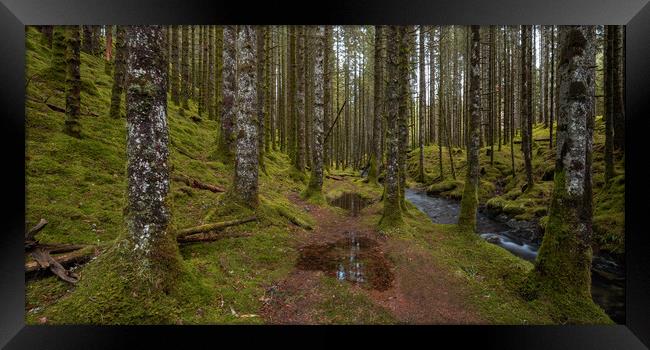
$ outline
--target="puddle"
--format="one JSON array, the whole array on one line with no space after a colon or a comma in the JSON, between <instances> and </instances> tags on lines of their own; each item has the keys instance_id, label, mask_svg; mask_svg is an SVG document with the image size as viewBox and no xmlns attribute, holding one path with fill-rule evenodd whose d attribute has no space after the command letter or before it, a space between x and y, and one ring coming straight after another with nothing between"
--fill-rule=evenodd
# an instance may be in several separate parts
<instances>
[{"instance_id":1,"label":"puddle","mask_svg":"<svg viewBox=\"0 0 650 350\"><path fill-rule=\"evenodd\" d=\"M347 232L346 237L331 243L310 245L301 249L297 265L298 269L314 271L322 271L341 280L345 280L363 287L383 291L389 289L393 281L393 275L388 261L378 249L378 243L370 238L357 236L354 232Z\"/></svg>"},{"instance_id":2,"label":"puddle","mask_svg":"<svg viewBox=\"0 0 650 350\"><path fill-rule=\"evenodd\" d=\"M351 216L358 216L361 210L368 205L368 201L357 193L347 192L339 197L331 201L330 204L348 210Z\"/></svg>"}]
</instances>

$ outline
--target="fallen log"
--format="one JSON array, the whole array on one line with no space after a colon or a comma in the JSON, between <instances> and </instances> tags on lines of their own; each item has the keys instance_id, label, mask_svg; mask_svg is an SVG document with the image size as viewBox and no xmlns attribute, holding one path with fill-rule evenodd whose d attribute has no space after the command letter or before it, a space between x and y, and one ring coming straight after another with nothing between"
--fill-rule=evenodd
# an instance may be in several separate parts
<instances>
[{"instance_id":1,"label":"fallen log","mask_svg":"<svg viewBox=\"0 0 650 350\"><path fill-rule=\"evenodd\" d=\"M312 230L313 226L307 222L289 212L289 211L280 206L276 208L279 214L284 217L288 219L289 221L298 226L308 230Z\"/></svg>"},{"instance_id":2,"label":"fallen log","mask_svg":"<svg viewBox=\"0 0 650 350\"><path fill-rule=\"evenodd\" d=\"M218 230L228 227L242 224L257 220L257 216L253 216L248 218L207 224L202 225L179 230L176 234L177 239L197 233L201 233Z\"/></svg>"},{"instance_id":3,"label":"fallen log","mask_svg":"<svg viewBox=\"0 0 650 350\"><path fill-rule=\"evenodd\" d=\"M63 280L70 283L76 283L78 280L78 276L74 273L66 269L65 266L69 266L86 262L96 255L96 248L89 246L85 249L81 249L61 255L51 256L48 251L40 247L36 248L30 255L34 260L25 263L25 273L32 273L43 270L48 270Z\"/></svg>"},{"instance_id":4,"label":"fallen log","mask_svg":"<svg viewBox=\"0 0 650 350\"><path fill-rule=\"evenodd\" d=\"M39 244L38 247L43 249L47 251L51 254L59 254L66 253L74 251L88 247L91 245L75 244Z\"/></svg>"},{"instance_id":5,"label":"fallen log","mask_svg":"<svg viewBox=\"0 0 650 350\"><path fill-rule=\"evenodd\" d=\"M214 193L221 193L227 190L216 185L209 184L201 182L195 179L190 178L182 175L172 175L172 180L184 183L188 186L199 189L208 190Z\"/></svg>"},{"instance_id":6,"label":"fallen log","mask_svg":"<svg viewBox=\"0 0 650 350\"><path fill-rule=\"evenodd\" d=\"M338 181L343 181L343 178L339 176L333 175L326 175L326 178L332 179Z\"/></svg>"},{"instance_id":7,"label":"fallen log","mask_svg":"<svg viewBox=\"0 0 650 350\"><path fill-rule=\"evenodd\" d=\"M209 242L227 238L232 238L245 237L252 236L252 233L226 233L208 232L206 233L199 233L177 238L177 242L181 244L188 243Z\"/></svg>"}]
</instances>

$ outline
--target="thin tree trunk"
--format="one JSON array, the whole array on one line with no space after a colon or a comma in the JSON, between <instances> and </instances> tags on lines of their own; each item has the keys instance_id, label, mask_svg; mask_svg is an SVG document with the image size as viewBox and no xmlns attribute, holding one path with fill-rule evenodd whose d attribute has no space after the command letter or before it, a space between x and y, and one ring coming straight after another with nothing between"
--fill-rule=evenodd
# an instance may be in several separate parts
<instances>
[{"instance_id":1,"label":"thin tree trunk","mask_svg":"<svg viewBox=\"0 0 650 350\"><path fill-rule=\"evenodd\" d=\"M79 26L66 26L66 39L67 43L66 62L67 71L66 80L66 115L64 131L67 135L77 138L81 138L81 126L79 121L81 100L80 102L81 81L80 74L80 39Z\"/></svg>"}]
</instances>

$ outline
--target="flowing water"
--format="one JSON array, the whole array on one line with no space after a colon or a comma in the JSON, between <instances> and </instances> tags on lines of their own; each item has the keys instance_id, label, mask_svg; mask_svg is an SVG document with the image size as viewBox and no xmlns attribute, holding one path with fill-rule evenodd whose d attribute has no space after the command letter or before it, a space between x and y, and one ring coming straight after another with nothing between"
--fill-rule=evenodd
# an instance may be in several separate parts
<instances>
[{"instance_id":1,"label":"flowing water","mask_svg":"<svg viewBox=\"0 0 650 350\"><path fill-rule=\"evenodd\" d=\"M498 245L515 255L530 262L535 261L540 244L541 236L540 231L535 223L522 221L508 220L504 217L493 218L479 211L477 215L477 230L479 235L488 242ZM602 307L612 320L620 324L625 323L625 296L624 292L625 276L624 267L618 264L612 260L602 256L594 256L592 263L592 296L595 302ZM458 201L437 197L430 196L423 192L411 189L407 189L405 193L406 199L412 203L420 210L429 216L434 223L453 224L457 223L460 206Z\"/></svg>"}]
</instances>

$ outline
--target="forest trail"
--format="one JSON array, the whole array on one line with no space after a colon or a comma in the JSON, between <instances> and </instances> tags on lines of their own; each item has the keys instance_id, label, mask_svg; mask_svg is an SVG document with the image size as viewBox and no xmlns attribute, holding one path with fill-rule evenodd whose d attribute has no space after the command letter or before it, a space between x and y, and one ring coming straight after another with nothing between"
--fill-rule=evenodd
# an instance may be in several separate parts
<instances>
[{"instance_id":1,"label":"forest trail","mask_svg":"<svg viewBox=\"0 0 650 350\"><path fill-rule=\"evenodd\" d=\"M330 323L332 318L345 321L352 318L359 323L383 323L386 318L377 317L376 313L386 313L391 322L406 324L474 324L483 323L477 312L469 305L462 285L446 270L437 266L430 253L411 240L389 237L378 232L374 227L364 224L362 218L380 211L380 206L369 205L356 216L330 207L311 204L301 199L295 194L290 194L288 200L310 212L317 224L313 231L305 233L299 238L296 249L301 255L293 271L283 280L267 289L262 315L268 324L311 324ZM350 300L336 300L337 294L328 295L332 280L352 294L370 301L371 307L356 315L351 314L360 311L349 307ZM361 260L361 268L347 265L343 268L346 261ZM335 261L337 254L331 251L337 251L344 256Z\"/></svg>"}]
</instances>

